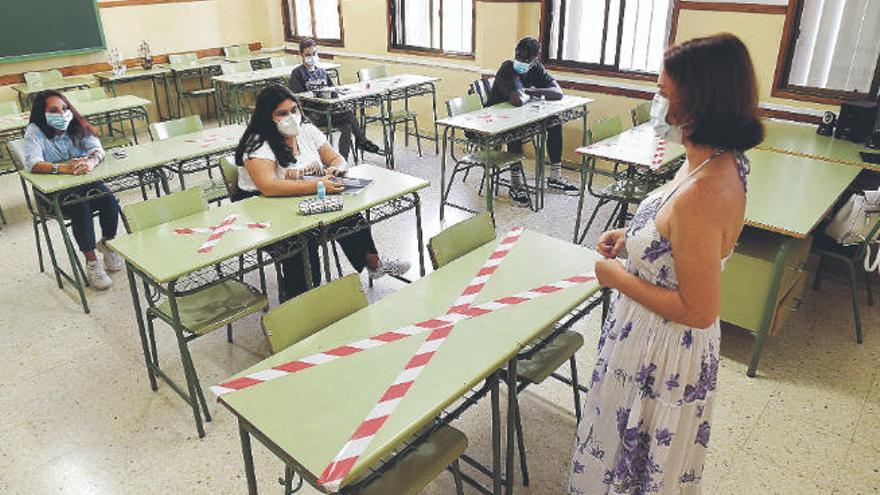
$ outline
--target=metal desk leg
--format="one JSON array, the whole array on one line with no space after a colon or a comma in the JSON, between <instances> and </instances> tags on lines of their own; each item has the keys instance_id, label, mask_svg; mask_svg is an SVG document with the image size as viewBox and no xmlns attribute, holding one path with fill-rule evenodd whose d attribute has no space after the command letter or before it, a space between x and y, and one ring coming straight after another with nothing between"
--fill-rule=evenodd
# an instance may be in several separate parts
<instances>
[{"instance_id":1,"label":"metal desk leg","mask_svg":"<svg viewBox=\"0 0 880 495\"><path fill-rule=\"evenodd\" d=\"M543 208L544 198L545 169L546 137L546 131L540 133L537 137L535 186L536 204L535 212Z\"/></svg>"},{"instance_id":2,"label":"metal desk leg","mask_svg":"<svg viewBox=\"0 0 880 495\"><path fill-rule=\"evenodd\" d=\"M483 153L483 165L486 170L484 175L485 181L486 200L487 210L491 216L493 225L495 225L495 221L493 204L495 189L495 176L493 166L490 161L490 147L488 143L484 141L480 146Z\"/></svg>"},{"instance_id":3,"label":"metal desk leg","mask_svg":"<svg viewBox=\"0 0 880 495\"><path fill-rule=\"evenodd\" d=\"M432 83L430 83L431 92L432 96L432 109L434 125L434 133L435 149L435 153L439 153L439 136L437 120L438 120L437 109L437 98L435 85Z\"/></svg>"},{"instance_id":4,"label":"metal desk leg","mask_svg":"<svg viewBox=\"0 0 880 495\"><path fill-rule=\"evenodd\" d=\"M425 251L424 245L421 212L421 203L418 193L413 193L415 204L415 210L417 234L417 247L419 256L420 276L424 277L426 273L424 250Z\"/></svg>"},{"instance_id":5,"label":"metal desk leg","mask_svg":"<svg viewBox=\"0 0 880 495\"><path fill-rule=\"evenodd\" d=\"M250 436L243 424L241 420L239 420L239 430L246 477L249 495L257 495L257 489L255 472L251 446Z\"/></svg>"},{"instance_id":6,"label":"metal desk leg","mask_svg":"<svg viewBox=\"0 0 880 495\"><path fill-rule=\"evenodd\" d=\"M386 149L385 159L386 163L386 168L393 170L395 166L394 160L395 130L394 125L390 130L386 124L390 119L392 112L391 107L392 101L389 93L387 101L387 112L385 105L386 101L380 99L380 107L381 119L383 130L383 136L385 137Z\"/></svg>"},{"instance_id":7,"label":"metal desk leg","mask_svg":"<svg viewBox=\"0 0 880 495\"><path fill-rule=\"evenodd\" d=\"M66 228L58 199L58 194L53 194L52 203L55 216L60 220L60 224L62 235L68 255L71 267L73 280L72 280L78 291L83 309L87 315L90 311L84 290L84 284L83 275L78 264L77 254ZM48 232L46 234L48 240Z\"/></svg>"},{"instance_id":8,"label":"metal desk leg","mask_svg":"<svg viewBox=\"0 0 880 495\"><path fill-rule=\"evenodd\" d=\"M583 157L580 172L580 180L578 201L578 205L576 215L576 220L573 237L573 243L578 244L578 237L582 216L582 212L585 199L586 189L587 173L586 169L587 165L587 159Z\"/></svg>"},{"instance_id":9,"label":"metal desk leg","mask_svg":"<svg viewBox=\"0 0 880 495\"><path fill-rule=\"evenodd\" d=\"M187 385L188 395L187 401L191 406L199 437L203 438L205 434L200 411L200 402L204 409L206 421L211 421L210 416L198 380L183 332L175 294L176 281L169 283L167 296L171 311L172 324L177 340Z\"/></svg>"},{"instance_id":10,"label":"metal desk leg","mask_svg":"<svg viewBox=\"0 0 880 495\"><path fill-rule=\"evenodd\" d=\"M330 241L328 237L328 226L321 225L321 232L322 262L324 270L324 275L325 281L329 282L331 279L330 256L328 246ZM308 252L304 255L307 256Z\"/></svg>"},{"instance_id":11,"label":"metal desk leg","mask_svg":"<svg viewBox=\"0 0 880 495\"><path fill-rule=\"evenodd\" d=\"M493 474L493 491L494 495L501 495L502 491L501 464L501 446L500 421L499 379L497 371L491 378L492 382L490 399L491 403L492 429Z\"/></svg>"},{"instance_id":12,"label":"metal desk leg","mask_svg":"<svg viewBox=\"0 0 880 495\"><path fill-rule=\"evenodd\" d=\"M149 348L142 311L135 276L130 264L127 261L126 268L134 310L143 352L151 388L154 391L158 390L156 379L151 365L152 355Z\"/></svg>"},{"instance_id":13,"label":"metal desk leg","mask_svg":"<svg viewBox=\"0 0 880 495\"><path fill-rule=\"evenodd\" d=\"M60 270L48 230L48 223L42 201L37 197L35 192L35 197L34 197L40 218L40 221L47 244L47 248L49 253L57 283L59 290L63 287L62 279L60 274ZM62 228L67 229L64 225Z\"/></svg>"},{"instance_id":14,"label":"metal desk leg","mask_svg":"<svg viewBox=\"0 0 880 495\"><path fill-rule=\"evenodd\" d=\"M181 80L183 76L175 71L175 82L177 97L177 110L176 117L180 118L182 114L182 103L183 93Z\"/></svg>"},{"instance_id":15,"label":"metal desk leg","mask_svg":"<svg viewBox=\"0 0 880 495\"><path fill-rule=\"evenodd\" d=\"M514 451L516 434L515 429L517 411L518 407L517 402L517 357L515 356L508 362L507 371L507 396L508 400L506 424L506 451L505 458L506 462L505 473L505 491L506 495L512 495L515 475L514 460L515 456Z\"/></svg>"},{"instance_id":16,"label":"metal desk leg","mask_svg":"<svg viewBox=\"0 0 880 495\"><path fill-rule=\"evenodd\" d=\"M448 141L450 129L447 125L444 129L442 141L442 148L440 154L440 166L441 170L440 185L440 209L439 214L440 222L442 223L444 219L445 209L445 205L447 200L445 175L446 177L446 162Z\"/></svg>"}]
</instances>

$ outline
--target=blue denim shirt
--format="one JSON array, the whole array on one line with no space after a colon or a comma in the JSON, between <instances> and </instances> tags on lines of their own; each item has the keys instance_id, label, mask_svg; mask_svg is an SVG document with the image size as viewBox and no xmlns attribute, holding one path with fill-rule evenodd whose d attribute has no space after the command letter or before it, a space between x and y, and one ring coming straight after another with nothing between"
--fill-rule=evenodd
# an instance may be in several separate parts
<instances>
[{"instance_id":1,"label":"blue denim shirt","mask_svg":"<svg viewBox=\"0 0 880 495\"><path fill-rule=\"evenodd\" d=\"M74 158L87 157L93 155L97 157L99 161L104 159L105 154L98 137L91 135L86 136L78 145L72 140L67 132L49 139L35 124L29 124L26 129L24 137L25 143L25 166L29 172L36 163L43 162L55 163L67 161Z\"/></svg>"}]
</instances>

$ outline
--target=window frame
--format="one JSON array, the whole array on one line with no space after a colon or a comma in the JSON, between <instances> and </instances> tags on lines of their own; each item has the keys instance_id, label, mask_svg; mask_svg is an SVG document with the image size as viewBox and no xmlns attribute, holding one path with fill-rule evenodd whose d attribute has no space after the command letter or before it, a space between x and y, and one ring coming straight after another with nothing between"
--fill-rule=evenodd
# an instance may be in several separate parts
<instances>
[{"instance_id":1,"label":"window frame","mask_svg":"<svg viewBox=\"0 0 880 495\"><path fill-rule=\"evenodd\" d=\"M395 43L396 31L395 33L394 10L394 4L396 0L386 0L387 40L387 51L391 52L442 58L447 58L465 60L475 60L476 46L477 6L477 0L471 0L472 7L471 43L472 51L469 53L442 51L443 42L442 29L443 17L442 0L428 0L429 2L438 1L441 3L440 14L440 27L441 31L440 40L440 49L429 48ZM433 24L433 16L429 16L431 24Z\"/></svg>"},{"instance_id":2,"label":"window frame","mask_svg":"<svg viewBox=\"0 0 880 495\"><path fill-rule=\"evenodd\" d=\"M541 12L540 37L542 49L541 58L542 64L548 68L589 75L603 76L642 81L656 81L659 75L658 73L648 73L637 71L622 70L598 64L568 60L550 59L550 44L548 39L551 32L552 17L549 12L552 0L541 0ZM667 44L673 42L675 38L680 7L680 0L672 0L670 12L669 29L667 33ZM614 65L619 66L620 46L623 35L623 14L624 2L621 2L621 14L618 21L617 39L618 49ZM604 56L604 43L607 38L607 24L603 33L603 45L602 56ZM606 0L605 17L607 18L610 3ZM560 25L560 35L565 27L564 18ZM571 0L558 0L563 3Z\"/></svg>"},{"instance_id":3,"label":"window frame","mask_svg":"<svg viewBox=\"0 0 880 495\"><path fill-rule=\"evenodd\" d=\"M313 36L298 35L295 31L296 27L296 17L295 4L295 0L281 0L283 24L284 22L284 35L285 41L297 43L303 39L308 38L314 39L319 45L326 46L344 47L344 40L345 36L342 4L342 0L337 0L340 35L340 39L324 38L320 38ZM312 33L316 33L316 26L314 2L319 0L309 0L311 15L311 21Z\"/></svg>"},{"instance_id":4,"label":"window frame","mask_svg":"<svg viewBox=\"0 0 880 495\"><path fill-rule=\"evenodd\" d=\"M780 44L771 95L775 97L826 104L837 105L845 101L876 99L880 93L880 54L875 64L874 77L868 93L860 93L856 92L794 85L788 83L797 39L795 35L798 31L804 4L804 0L789 0L786 12L786 17Z\"/></svg>"}]
</instances>

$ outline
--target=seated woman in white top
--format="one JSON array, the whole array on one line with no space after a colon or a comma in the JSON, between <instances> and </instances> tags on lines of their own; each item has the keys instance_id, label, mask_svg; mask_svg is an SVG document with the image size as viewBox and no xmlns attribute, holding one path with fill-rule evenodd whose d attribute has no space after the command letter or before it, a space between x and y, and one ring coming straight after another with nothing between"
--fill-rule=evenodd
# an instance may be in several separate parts
<instances>
[{"instance_id":1,"label":"seated woman in white top","mask_svg":"<svg viewBox=\"0 0 880 495\"><path fill-rule=\"evenodd\" d=\"M268 196L303 196L316 194L319 183L323 183L327 195L340 193L345 187L332 179L336 176L345 174L346 160L330 146L322 132L304 119L292 92L282 85L273 85L262 90L258 96L254 112L236 150L235 161L241 168L238 181L239 193L233 200L259 195ZM380 258L369 229L357 231L340 239L339 243L352 266L359 272L367 268L371 278L376 279L386 274L400 276L409 270L410 262ZM307 286L302 260L299 255L280 262L282 287L279 287L281 301L307 291ZM313 282L321 280L317 245L310 240L309 250ZM356 225L361 219L355 216L337 223ZM306 178L310 176L320 176L320 180Z\"/></svg>"},{"instance_id":2,"label":"seated woman in white top","mask_svg":"<svg viewBox=\"0 0 880 495\"><path fill-rule=\"evenodd\" d=\"M29 123L25 131L24 167L32 173L81 175L89 173L104 160L105 154L97 134L97 130L80 115L65 96L55 91L43 91L36 95L32 105ZM108 248L105 241L115 238L119 217L119 206L116 199L106 185L99 182L71 189L67 194L84 196L100 190L101 195L93 195L92 199L62 207L62 213L70 222L75 241L86 259L85 276L90 286L104 291L113 284L106 271L120 271L126 266L120 256ZM93 212L98 212L102 237L101 241L96 241ZM96 256L95 250L102 252L103 261ZM50 211L49 205L44 203L43 207Z\"/></svg>"}]
</instances>

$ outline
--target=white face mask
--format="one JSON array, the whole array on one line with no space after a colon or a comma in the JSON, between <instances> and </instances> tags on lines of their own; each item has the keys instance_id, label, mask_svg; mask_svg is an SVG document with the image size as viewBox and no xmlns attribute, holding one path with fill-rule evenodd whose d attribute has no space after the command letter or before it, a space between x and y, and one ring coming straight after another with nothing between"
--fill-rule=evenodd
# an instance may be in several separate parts
<instances>
[{"instance_id":1,"label":"white face mask","mask_svg":"<svg viewBox=\"0 0 880 495\"><path fill-rule=\"evenodd\" d=\"M301 115L298 113L292 113L276 122L277 130L283 135L290 137L297 136L299 132L301 124Z\"/></svg>"},{"instance_id":2,"label":"white face mask","mask_svg":"<svg viewBox=\"0 0 880 495\"><path fill-rule=\"evenodd\" d=\"M650 122L656 134L667 141L681 144L683 135L681 126L673 125L667 122L667 118L669 103L667 98L658 93L653 97L652 106L650 112Z\"/></svg>"},{"instance_id":3,"label":"white face mask","mask_svg":"<svg viewBox=\"0 0 880 495\"><path fill-rule=\"evenodd\" d=\"M304 62L307 66L312 67L316 66L316 65L319 60L318 54L316 52L316 54L309 56L305 56L304 58Z\"/></svg>"}]
</instances>

